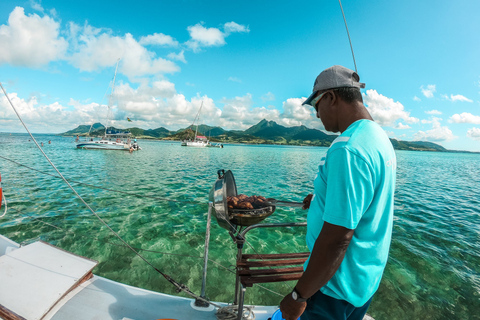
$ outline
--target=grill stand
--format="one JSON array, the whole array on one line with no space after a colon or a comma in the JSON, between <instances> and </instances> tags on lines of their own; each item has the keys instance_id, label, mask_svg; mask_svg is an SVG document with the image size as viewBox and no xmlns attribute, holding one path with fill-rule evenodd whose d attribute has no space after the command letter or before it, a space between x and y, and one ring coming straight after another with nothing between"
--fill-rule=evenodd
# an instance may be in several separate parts
<instances>
[{"instance_id":1,"label":"grill stand","mask_svg":"<svg viewBox=\"0 0 480 320\"><path fill-rule=\"evenodd\" d=\"M235 290L234 305L238 305L238 311L239 309L237 320L242 320L242 316L243 312L240 310L243 310L246 287L243 286L241 282L241 276L239 272L238 265L242 262L243 250L244 244L246 240L246 233L253 229L258 228L268 228L291 227L306 227L307 223L303 222L304 223L287 223L257 224L248 227L244 230L240 232L235 236L231 231L229 233L232 239L237 245L237 260L236 277Z\"/></svg>"}]
</instances>

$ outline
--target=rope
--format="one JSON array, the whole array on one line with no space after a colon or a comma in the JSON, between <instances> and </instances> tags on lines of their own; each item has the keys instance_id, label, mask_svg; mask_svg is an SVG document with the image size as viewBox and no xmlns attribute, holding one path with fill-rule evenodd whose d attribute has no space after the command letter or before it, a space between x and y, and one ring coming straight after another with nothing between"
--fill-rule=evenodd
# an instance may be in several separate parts
<instances>
[{"instance_id":1,"label":"rope","mask_svg":"<svg viewBox=\"0 0 480 320\"><path fill-rule=\"evenodd\" d=\"M220 320L236 320L238 316L238 306L236 305L230 305L218 309L216 315L217 319ZM245 306L243 309L242 320L254 320L255 316L251 307Z\"/></svg>"},{"instance_id":2,"label":"rope","mask_svg":"<svg viewBox=\"0 0 480 320\"><path fill-rule=\"evenodd\" d=\"M73 187L61 173L45 153L31 133L8 96L3 86L0 81L0 86L8 101L11 106L22 124L38 148L49 163L55 170L62 179L68 186L72 191L80 200L101 223L106 227L127 247L146 263L165 278L168 281L176 287L178 292L182 291L187 294L197 299L212 305L218 308L221 308L221 306L214 303L210 302L203 298L193 293L186 285L176 282L173 278L166 274L161 271L157 268L132 247L100 217L90 206L78 193Z\"/></svg>"},{"instance_id":3,"label":"rope","mask_svg":"<svg viewBox=\"0 0 480 320\"><path fill-rule=\"evenodd\" d=\"M200 203L199 201L179 200L175 200L171 199L152 196L145 195L132 192L129 192L106 188L72 180L70 182L85 186L99 189L107 191L120 193L140 197L149 198L157 200L177 202L192 203L196 204ZM6 157L0 156L0 158L13 163L17 165L42 174L51 176L57 178L62 178L59 176L33 168ZM193 258L203 259L203 257L198 257L194 256L169 253L139 248L134 247L135 250L142 251L159 254L178 256L188 257ZM26 213L23 213L16 209L12 209L21 214L26 215L35 220L61 230L66 233L73 233L73 232L66 230L52 224L43 221ZM280 297L285 296L266 287L259 284L254 284L254 285ZM209 259L209 262L216 264L217 266L226 270L232 273L236 272L228 268L213 260ZM250 242L245 238L244 239L245 243L262 259L261 254L258 253ZM104 241L106 243L117 246L122 247L128 247L124 245L112 243L114 242ZM228 221L232 227L234 226ZM98 238L95 239L99 240Z\"/></svg>"},{"instance_id":4,"label":"rope","mask_svg":"<svg viewBox=\"0 0 480 320\"><path fill-rule=\"evenodd\" d=\"M197 204L201 203L200 201L182 200L176 200L165 198L140 194L132 192L111 189L94 185L76 181L70 180L71 183L82 185L89 187L103 190L108 191L124 194L138 197L149 198L157 200L173 202L186 203ZM0 158L11 162L28 169L42 174L51 176L57 178L62 179L61 176L56 175L36 169L20 163L14 160L12 160L2 156Z\"/></svg>"},{"instance_id":5,"label":"rope","mask_svg":"<svg viewBox=\"0 0 480 320\"><path fill-rule=\"evenodd\" d=\"M7 211L7 201L4 193L2 193L3 198L4 203L3 201L5 208L4 212L0 217L1 218L3 218L5 215ZM2 200L2 199L0 199L0 205Z\"/></svg>"},{"instance_id":6,"label":"rope","mask_svg":"<svg viewBox=\"0 0 480 320\"><path fill-rule=\"evenodd\" d=\"M358 73L357 70L353 48L350 36L348 27L343 8L341 1L342 0L339 0L339 2L341 10L345 25L349 41L351 50L354 63L355 68L355 72Z\"/></svg>"}]
</instances>

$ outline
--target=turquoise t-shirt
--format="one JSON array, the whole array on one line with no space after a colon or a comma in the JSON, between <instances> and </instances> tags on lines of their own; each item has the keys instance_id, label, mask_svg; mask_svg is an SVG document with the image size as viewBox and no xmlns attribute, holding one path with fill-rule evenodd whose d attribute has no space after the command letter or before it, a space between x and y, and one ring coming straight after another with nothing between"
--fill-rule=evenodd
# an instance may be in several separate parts
<instances>
[{"instance_id":1,"label":"turquoise t-shirt","mask_svg":"<svg viewBox=\"0 0 480 320\"><path fill-rule=\"evenodd\" d=\"M371 120L358 120L352 124L332 143L325 156L321 158L317 176L314 181L314 192L307 218L307 245L311 252L324 222L355 230L344 259L336 273L328 283L319 290L325 294L338 299L345 300L357 307L364 305L373 295L378 288L387 261L391 238L393 219L394 193L396 174L396 157L392 144L383 129Z\"/></svg>"}]
</instances>

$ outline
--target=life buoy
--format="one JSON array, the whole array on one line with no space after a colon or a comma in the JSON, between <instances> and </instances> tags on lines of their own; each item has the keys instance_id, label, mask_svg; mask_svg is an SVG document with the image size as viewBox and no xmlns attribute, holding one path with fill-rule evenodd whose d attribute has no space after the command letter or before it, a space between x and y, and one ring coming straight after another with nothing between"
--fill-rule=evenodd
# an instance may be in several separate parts
<instances>
[{"instance_id":1,"label":"life buoy","mask_svg":"<svg viewBox=\"0 0 480 320\"><path fill-rule=\"evenodd\" d=\"M3 194L1 182L1 173L0 176L0 207L1 209L3 198Z\"/></svg>"},{"instance_id":2,"label":"life buoy","mask_svg":"<svg viewBox=\"0 0 480 320\"><path fill-rule=\"evenodd\" d=\"M117 143L120 143L121 141L118 137L116 140Z\"/></svg>"}]
</instances>

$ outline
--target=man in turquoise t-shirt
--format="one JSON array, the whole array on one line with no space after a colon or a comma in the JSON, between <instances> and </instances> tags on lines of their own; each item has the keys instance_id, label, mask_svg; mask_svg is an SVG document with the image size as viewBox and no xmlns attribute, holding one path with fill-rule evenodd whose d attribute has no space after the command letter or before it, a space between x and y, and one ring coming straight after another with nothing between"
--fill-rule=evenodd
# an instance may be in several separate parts
<instances>
[{"instance_id":1,"label":"man in turquoise t-shirt","mask_svg":"<svg viewBox=\"0 0 480 320\"><path fill-rule=\"evenodd\" d=\"M387 261L392 232L396 161L396 157L391 142L381 127L374 122L364 105L360 89L365 87L356 72L341 66L334 66L323 71L316 79L311 96L303 103L314 107L326 130L342 134L333 141L325 156L320 159L319 170L314 182L314 193L304 199L305 207L309 207L307 222L307 245L311 253L305 265L305 271L292 292L283 299L280 305L283 316L286 320L295 320L301 315L301 320L322 319L335 320L339 319L360 320L364 317L372 298L378 288Z\"/></svg>"}]
</instances>

